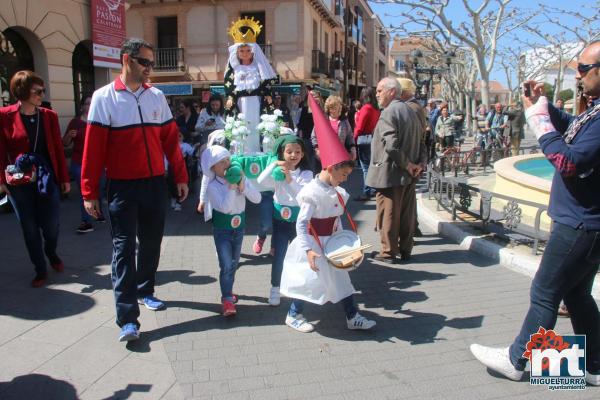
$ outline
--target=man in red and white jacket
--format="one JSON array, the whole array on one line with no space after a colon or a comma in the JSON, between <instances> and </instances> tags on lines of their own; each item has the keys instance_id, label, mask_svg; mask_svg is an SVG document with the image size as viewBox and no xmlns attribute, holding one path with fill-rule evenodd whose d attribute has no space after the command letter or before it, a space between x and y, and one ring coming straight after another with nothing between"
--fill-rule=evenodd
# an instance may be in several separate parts
<instances>
[{"instance_id":1,"label":"man in red and white jacket","mask_svg":"<svg viewBox=\"0 0 600 400\"><path fill-rule=\"evenodd\" d=\"M121 46L122 73L115 81L95 91L90 106L83 159L81 185L86 211L94 217L100 213L98 185L102 171L106 168L107 184L107 194L113 242L112 280L116 303L117 325L121 328L120 341L131 341L139 338L139 303L152 310L164 309L164 303L153 296L156 271L158 267L165 220L167 193L164 164L164 155L173 169L180 201L184 200L188 193L188 176L178 142L178 130L163 93L147 84L150 73L154 65L154 51L150 44L139 39L129 39ZM136 235L139 241L139 245L136 270Z\"/></svg>"}]
</instances>

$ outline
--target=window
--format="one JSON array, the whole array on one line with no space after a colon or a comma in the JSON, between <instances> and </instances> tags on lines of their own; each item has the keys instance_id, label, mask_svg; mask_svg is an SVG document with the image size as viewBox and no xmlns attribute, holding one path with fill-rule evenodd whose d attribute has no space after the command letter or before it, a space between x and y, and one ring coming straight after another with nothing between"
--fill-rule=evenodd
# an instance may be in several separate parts
<instances>
[{"instance_id":1,"label":"window","mask_svg":"<svg viewBox=\"0 0 600 400\"><path fill-rule=\"evenodd\" d=\"M266 21L265 12L263 11L261 12L255 12L241 13L240 17L254 18L254 20L259 22L262 27L261 31L257 38L257 44L262 45L266 45Z\"/></svg>"},{"instance_id":2,"label":"window","mask_svg":"<svg viewBox=\"0 0 600 400\"><path fill-rule=\"evenodd\" d=\"M177 20L177 16L173 17L160 17L156 19L157 27L157 39L156 43L158 48L175 48L179 47L178 33Z\"/></svg>"},{"instance_id":3,"label":"window","mask_svg":"<svg viewBox=\"0 0 600 400\"><path fill-rule=\"evenodd\" d=\"M10 80L16 72L25 69L34 71L34 62L32 52L29 46L23 37L19 33L9 28L0 33L0 82L1 94L0 105L6 105L16 101L10 94L8 89Z\"/></svg>"},{"instance_id":4,"label":"window","mask_svg":"<svg viewBox=\"0 0 600 400\"><path fill-rule=\"evenodd\" d=\"M329 35L326 31L324 34L324 51L325 55L329 55Z\"/></svg>"},{"instance_id":5,"label":"window","mask_svg":"<svg viewBox=\"0 0 600 400\"><path fill-rule=\"evenodd\" d=\"M339 16L343 16L344 14L344 7L343 0L335 0L335 15Z\"/></svg>"},{"instance_id":6,"label":"window","mask_svg":"<svg viewBox=\"0 0 600 400\"><path fill-rule=\"evenodd\" d=\"M405 70L405 63L404 61L400 59L396 59L395 62L395 70L396 72L400 72Z\"/></svg>"},{"instance_id":7,"label":"window","mask_svg":"<svg viewBox=\"0 0 600 400\"><path fill-rule=\"evenodd\" d=\"M319 49L318 42L318 37L319 39L318 32L318 25L316 20L313 20L313 50L317 50Z\"/></svg>"},{"instance_id":8,"label":"window","mask_svg":"<svg viewBox=\"0 0 600 400\"><path fill-rule=\"evenodd\" d=\"M95 89L95 82L94 69L91 52L91 41L85 41L79 43L75 48L72 57L73 80L74 92L75 112L78 116L80 112L81 102L83 95L91 96Z\"/></svg>"}]
</instances>

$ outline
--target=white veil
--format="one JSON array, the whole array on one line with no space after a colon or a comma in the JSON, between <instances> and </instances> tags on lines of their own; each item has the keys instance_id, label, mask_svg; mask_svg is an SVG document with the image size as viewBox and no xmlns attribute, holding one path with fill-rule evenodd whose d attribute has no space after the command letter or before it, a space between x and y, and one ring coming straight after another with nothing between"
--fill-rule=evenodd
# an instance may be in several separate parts
<instances>
[{"instance_id":1,"label":"white veil","mask_svg":"<svg viewBox=\"0 0 600 400\"><path fill-rule=\"evenodd\" d=\"M236 43L228 48L229 52L229 63L234 70L240 65L239 60L237 56L237 51L238 47L245 45L249 46L253 54L253 63L255 63L258 69L260 75L261 81L276 78L276 74L263 52L259 45L255 43Z\"/></svg>"}]
</instances>

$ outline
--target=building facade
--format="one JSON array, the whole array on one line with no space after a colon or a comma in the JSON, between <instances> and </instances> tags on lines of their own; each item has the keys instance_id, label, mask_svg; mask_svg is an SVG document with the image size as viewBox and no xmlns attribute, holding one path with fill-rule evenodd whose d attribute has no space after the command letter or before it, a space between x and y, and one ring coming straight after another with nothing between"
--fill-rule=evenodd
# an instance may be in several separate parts
<instances>
[{"instance_id":1,"label":"building facade","mask_svg":"<svg viewBox=\"0 0 600 400\"><path fill-rule=\"evenodd\" d=\"M48 0L35 2L19 0L5 0L0 3L0 90L2 106L14 102L9 93L9 80L15 72L24 69L34 70L46 81L46 100L50 101L53 109L57 111L62 128L77 112L82 95L92 93L94 89L107 83L111 78L110 70L103 68L93 68L91 50L90 0Z\"/></svg>"},{"instance_id":2,"label":"building facade","mask_svg":"<svg viewBox=\"0 0 600 400\"><path fill-rule=\"evenodd\" d=\"M346 69L348 96L352 98L358 98L363 87L374 87L380 79L388 75L389 35L378 16L374 14L367 1L363 0L347 0L346 18L347 68Z\"/></svg>"},{"instance_id":3,"label":"building facade","mask_svg":"<svg viewBox=\"0 0 600 400\"><path fill-rule=\"evenodd\" d=\"M227 32L232 22L241 17L252 17L264 27L257 40L281 79L280 91L297 94L301 84L308 82L326 93L345 93L345 86L352 82L361 86L371 85L385 68L385 62L369 69L373 80L367 81L368 63L364 60L367 52L367 38L372 38L376 29L372 11L364 1L361 7L367 7L364 12L369 15L368 32L361 23L361 33L359 61L344 59L350 54L346 49L355 36L349 37L352 28L348 29L344 20L354 20L356 5L350 10L348 0L262 0L258 1L226 0L190 0L172 1L150 0L127 0L127 36L140 37L156 45L157 68L151 79L158 86L168 85L176 94L178 86L187 88L180 93L199 95L204 99L209 91L219 91L227 64L228 54L227 47L233 43ZM380 60L385 60L387 47L373 44L379 53L372 53ZM379 20L379 32L383 31ZM358 20L352 26L358 27Z\"/></svg>"}]
</instances>

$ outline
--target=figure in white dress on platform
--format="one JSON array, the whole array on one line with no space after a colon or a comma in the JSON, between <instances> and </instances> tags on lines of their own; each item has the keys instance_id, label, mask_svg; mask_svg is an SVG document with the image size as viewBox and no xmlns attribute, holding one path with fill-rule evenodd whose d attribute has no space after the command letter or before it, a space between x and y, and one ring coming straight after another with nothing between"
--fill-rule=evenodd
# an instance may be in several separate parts
<instances>
[{"instance_id":1,"label":"figure in white dress on platform","mask_svg":"<svg viewBox=\"0 0 600 400\"><path fill-rule=\"evenodd\" d=\"M278 80L275 72L256 41L262 28L260 24L252 18L242 18L232 24L229 32L235 43L229 47L229 58L224 80L226 99L225 109L229 115L243 113L251 131L245 142L244 154L254 154L261 151L259 134L256 127L260 122L261 103L263 96L272 96L271 87L276 84Z\"/></svg>"},{"instance_id":2,"label":"figure in white dress on platform","mask_svg":"<svg viewBox=\"0 0 600 400\"><path fill-rule=\"evenodd\" d=\"M337 138L319 105L309 96L315 122L315 130L320 146L329 150L321 155L323 169L320 174L302 188L296 198L300 207L296 225L297 235L288 248L284 262L280 291L283 295L293 298L285 323L292 328L301 332L310 332L315 328L302 315L305 302L320 304L342 302L346 317L348 329L368 330L377 324L359 314L353 296L355 291L347 271L336 268L329 264L324 254L323 246L334 233L342 229L340 216L344 213L346 201L350 195L339 185L347 180L354 167L354 163Z\"/></svg>"}]
</instances>

